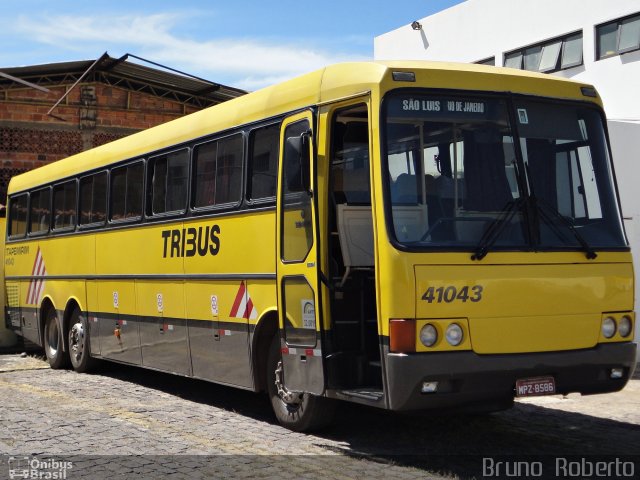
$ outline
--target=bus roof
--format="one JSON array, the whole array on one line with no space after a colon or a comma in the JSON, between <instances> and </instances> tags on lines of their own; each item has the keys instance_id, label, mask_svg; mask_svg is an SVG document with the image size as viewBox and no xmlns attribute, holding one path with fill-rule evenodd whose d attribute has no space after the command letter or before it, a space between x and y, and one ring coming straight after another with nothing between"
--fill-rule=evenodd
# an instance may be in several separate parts
<instances>
[{"instance_id":1,"label":"bus roof","mask_svg":"<svg viewBox=\"0 0 640 480\"><path fill-rule=\"evenodd\" d=\"M472 64L413 61L390 61L386 62L356 62L336 64L222 103L95 148L69 157L14 177L9 184L9 194L106 166L115 162L134 158L194 139L279 115L302 108L369 92L379 100L380 91L401 87L413 87L415 83L393 81L391 71L414 71L418 85L433 88L508 92L546 96L558 98L597 101L583 96L580 87L589 85L549 75L513 69Z\"/></svg>"}]
</instances>

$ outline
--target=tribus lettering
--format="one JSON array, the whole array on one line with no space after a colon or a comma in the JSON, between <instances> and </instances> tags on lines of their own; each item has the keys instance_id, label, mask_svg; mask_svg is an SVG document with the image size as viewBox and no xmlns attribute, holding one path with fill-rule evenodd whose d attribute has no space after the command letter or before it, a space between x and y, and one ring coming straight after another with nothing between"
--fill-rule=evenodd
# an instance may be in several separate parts
<instances>
[{"instance_id":1,"label":"tribus lettering","mask_svg":"<svg viewBox=\"0 0 640 480\"><path fill-rule=\"evenodd\" d=\"M161 232L163 240L163 258L172 257L192 257L198 254L199 256L214 255L218 254L220 247L220 240L218 236L220 233L220 228L217 224L212 226L165 230Z\"/></svg>"}]
</instances>

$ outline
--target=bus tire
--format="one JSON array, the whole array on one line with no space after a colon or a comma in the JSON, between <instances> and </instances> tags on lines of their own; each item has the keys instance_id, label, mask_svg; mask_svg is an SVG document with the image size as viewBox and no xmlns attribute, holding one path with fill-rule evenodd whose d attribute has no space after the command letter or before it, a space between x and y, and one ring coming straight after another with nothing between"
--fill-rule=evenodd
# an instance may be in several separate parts
<instances>
[{"instance_id":1,"label":"bus tire","mask_svg":"<svg viewBox=\"0 0 640 480\"><path fill-rule=\"evenodd\" d=\"M52 369L59 369L67 367L69 358L64 350L63 333L55 311L51 306L46 310L44 329L44 339L43 339L45 354Z\"/></svg>"},{"instance_id":2,"label":"bus tire","mask_svg":"<svg viewBox=\"0 0 640 480\"><path fill-rule=\"evenodd\" d=\"M280 348L280 337L276 334L273 338L269 351L267 365L267 386L271 404L278 422L283 426L291 430L302 432L317 430L331 423L335 410L335 402L326 398L307 393L296 395L295 401L286 401L278 390L277 378L281 373L282 362ZM285 389L284 385L280 385L280 389Z\"/></svg>"},{"instance_id":3,"label":"bus tire","mask_svg":"<svg viewBox=\"0 0 640 480\"><path fill-rule=\"evenodd\" d=\"M76 372L83 373L91 371L95 366L96 360L90 356L90 347L89 326L85 316L80 311L78 307L75 307L71 315L69 324L68 339L69 355L72 367Z\"/></svg>"}]
</instances>

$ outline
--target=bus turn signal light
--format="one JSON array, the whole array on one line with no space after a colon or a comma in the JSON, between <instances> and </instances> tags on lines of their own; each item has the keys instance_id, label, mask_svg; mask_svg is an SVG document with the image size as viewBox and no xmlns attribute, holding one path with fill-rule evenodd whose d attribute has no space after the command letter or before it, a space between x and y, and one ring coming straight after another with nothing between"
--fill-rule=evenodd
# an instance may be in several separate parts
<instances>
[{"instance_id":1,"label":"bus turn signal light","mask_svg":"<svg viewBox=\"0 0 640 480\"><path fill-rule=\"evenodd\" d=\"M389 337L390 347L390 351L394 353L401 353L416 352L416 328L414 319L390 319L390 326Z\"/></svg>"}]
</instances>

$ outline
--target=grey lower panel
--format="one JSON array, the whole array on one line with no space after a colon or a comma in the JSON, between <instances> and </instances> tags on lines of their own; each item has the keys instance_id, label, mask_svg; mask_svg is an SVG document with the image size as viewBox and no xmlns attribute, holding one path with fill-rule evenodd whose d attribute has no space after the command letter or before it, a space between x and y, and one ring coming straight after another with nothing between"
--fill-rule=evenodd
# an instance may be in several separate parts
<instances>
[{"instance_id":1,"label":"grey lower panel","mask_svg":"<svg viewBox=\"0 0 640 480\"><path fill-rule=\"evenodd\" d=\"M146 320L140 323L140 336L142 355L142 365L169 372L185 375L191 375L191 368L186 321L181 319L165 319L160 317L155 320Z\"/></svg>"},{"instance_id":2,"label":"grey lower panel","mask_svg":"<svg viewBox=\"0 0 640 480\"><path fill-rule=\"evenodd\" d=\"M92 323L91 335L94 331L93 326L97 318L98 346L102 357L132 364L139 365L142 363L138 322L131 320L124 320L94 316ZM92 339L92 348L95 343Z\"/></svg>"},{"instance_id":3,"label":"grey lower panel","mask_svg":"<svg viewBox=\"0 0 640 480\"><path fill-rule=\"evenodd\" d=\"M100 316L92 313L89 317L92 354L116 361L148 367L159 370L252 389L254 386L251 365L248 322L226 322L155 318L144 318L128 316L126 320L108 314Z\"/></svg>"},{"instance_id":4,"label":"grey lower panel","mask_svg":"<svg viewBox=\"0 0 640 480\"><path fill-rule=\"evenodd\" d=\"M282 338L281 340L282 358L284 374L284 381L285 385L289 390L296 391L304 391L319 395L323 394L325 387L323 363L323 359L321 355L322 347L321 343L319 339L314 347L289 347Z\"/></svg>"},{"instance_id":5,"label":"grey lower panel","mask_svg":"<svg viewBox=\"0 0 640 480\"><path fill-rule=\"evenodd\" d=\"M40 337L40 331L38 317L38 309L21 309L21 315L20 313L22 334L24 338L39 345L43 345L42 340Z\"/></svg>"},{"instance_id":6,"label":"grey lower panel","mask_svg":"<svg viewBox=\"0 0 640 480\"><path fill-rule=\"evenodd\" d=\"M251 370L248 323L209 321L196 321L190 320L188 324L190 350L194 376L205 379L248 388L253 388L253 381Z\"/></svg>"},{"instance_id":7,"label":"grey lower panel","mask_svg":"<svg viewBox=\"0 0 640 480\"><path fill-rule=\"evenodd\" d=\"M188 327L193 376L205 379L212 380L216 378L216 366L214 362L216 344L217 342L216 336L218 331L217 321L188 321Z\"/></svg>"}]
</instances>

